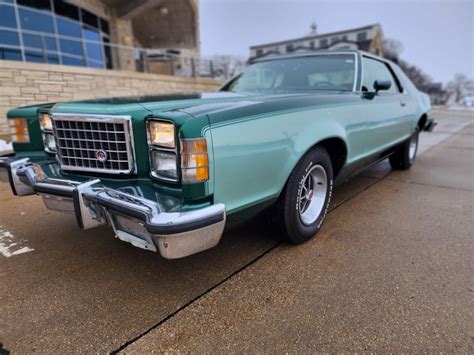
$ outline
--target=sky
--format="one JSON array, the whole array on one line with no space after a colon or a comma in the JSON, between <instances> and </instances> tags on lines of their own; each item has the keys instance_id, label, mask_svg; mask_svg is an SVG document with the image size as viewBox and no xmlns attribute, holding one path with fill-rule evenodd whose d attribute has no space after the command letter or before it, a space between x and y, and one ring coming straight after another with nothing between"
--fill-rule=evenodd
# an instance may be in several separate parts
<instances>
[{"instance_id":1,"label":"sky","mask_svg":"<svg viewBox=\"0 0 474 355\"><path fill-rule=\"evenodd\" d=\"M419 67L435 81L446 82L452 79L456 73L463 73L474 79L474 0L312 0L200 0L200 23L201 51L203 56L218 54L234 54L249 57L249 46L304 36L309 33L311 23L316 22L320 34L378 23L382 26L384 37L401 41L403 49L400 56L406 61Z\"/></svg>"}]
</instances>

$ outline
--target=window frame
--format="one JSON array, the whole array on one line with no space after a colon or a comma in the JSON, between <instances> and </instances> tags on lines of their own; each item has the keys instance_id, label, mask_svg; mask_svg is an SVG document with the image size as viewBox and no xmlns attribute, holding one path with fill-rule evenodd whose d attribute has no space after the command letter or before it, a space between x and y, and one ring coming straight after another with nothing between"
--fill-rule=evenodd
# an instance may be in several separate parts
<instances>
[{"instance_id":1,"label":"window frame","mask_svg":"<svg viewBox=\"0 0 474 355\"><path fill-rule=\"evenodd\" d=\"M363 67L358 63L361 61L361 57L358 52L350 51L336 51L331 53L311 53L310 55L306 54L297 55L286 58L282 58L276 57L257 60L251 63L251 65L258 63L280 60L286 60L300 58L309 58L319 56L346 55L350 55L354 57L354 81L351 93L358 93L357 86L358 82L362 77L360 68ZM240 73L230 79L221 86L218 91L228 91L229 89L236 80L239 79L242 73Z\"/></svg>"},{"instance_id":2,"label":"window frame","mask_svg":"<svg viewBox=\"0 0 474 355\"><path fill-rule=\"evenodd\" d=\"M396 93L390 92L381 92L378 94L389 95L403 94L405 91L402 84L400 80L391 66L390 63L380 58L366 54L361 54L361 65L360 88L360 92L363 92L362 89L364 81L364 76L366 69L365 67L364 58L370 59L381 63L385 66L392 77L393 81L395 84L397 91ZM368 91L369 93L372 91Z\"/></svg>"},{"instance_id":3,"label":"window frame","mask_svg":"<svg viewBox=\"0 0 474 355\"><path fill-rule=\"evenodd\" d=\"M42 56L46 58L54 57L60 60L54 60L55 64L64 65L62 58L66 57L75 61L83 61L82 67L93 67L107 69L111 68L108 52L110 52L110 24L109 19L103 17L80 6L66 3L66 7L77 9L77 17L74 13L74 18L60 14L56 9L56 5L61 2L57 0L42 0L43 6L39 8L30 0L32 5L28 6L28 0L21 4L14 1L8 2L0 2L0 5L5 6L6 10L13 11L12 23L5 22L5 25L0 24L0 30L15 33L19 39L19 43L11 44L1 44L0 48L6 52L18 51L22 56L13 60L28 62L28 57ZM61 40L77 42L82 48L82 55L62 51ZM78 25L79 32L73 35L67 35L59 32L59 20ZM42 16L47 16L50 20L46 21L42 20L37 22L41 27L26 28L26 23L20 13L31 14L32 19ZM24 40L23 35L32 41L34 35L46 38L46 45L38 48L38 43ZM88 26L84 21L82 14L86 13L96 18L96 26ZM95 40L86 38L84 28L91 28L99 34ZM94 47L93 50L86 51L87 46ZM95 46L100 46L99 52ZM98 54L89 56L89 53ZM34 45L29 47L26 43ZM56 49L52 48L55 43ZM31 26L36 23L32 21ZM34 63L40 61L35 59ZM101 59L97 60L100 54ZM45 63L49 62L45 59Z\"/></svg>"}]
</instances>

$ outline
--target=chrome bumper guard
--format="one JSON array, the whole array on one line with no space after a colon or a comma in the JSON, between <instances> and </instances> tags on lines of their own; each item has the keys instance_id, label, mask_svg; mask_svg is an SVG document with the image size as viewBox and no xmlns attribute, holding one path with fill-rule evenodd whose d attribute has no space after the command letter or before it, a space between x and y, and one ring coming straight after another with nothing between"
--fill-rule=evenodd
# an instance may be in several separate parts
<instances>
[{"instance_id":1,"label":"chrome bumper guard","mask_svg":"<svg viewBox=\"0 0 474 355\"><path fill-rule=\"evenodd\" d=\"M164 212L156 202L104 187L99 179L91 180L83 183L69 180L53 179L46 177L40 165L32 164L28 158L15 160L0 158L0 172L5 169L7 174L13 193L20 196L36 194L41 196L46 207L53 210L74 214L80 228L87 229L109 224L113 227L116 237L133 245L140 248L153 251L159 251L162 256L169 259L181 258L213 247L218 244L222 235L226 220L225 205L217 204L196 210L180 212Z\"/></svg>"}]
</instances>

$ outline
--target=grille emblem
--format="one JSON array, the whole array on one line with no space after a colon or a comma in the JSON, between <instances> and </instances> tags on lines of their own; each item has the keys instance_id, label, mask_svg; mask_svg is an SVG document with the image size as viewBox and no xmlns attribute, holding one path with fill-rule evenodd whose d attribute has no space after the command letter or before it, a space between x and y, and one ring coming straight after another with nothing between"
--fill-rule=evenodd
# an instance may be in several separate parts
<instances>
[{"instance_id":1,"label":"grille emblem","mask_svg":"<svg viewBox=\"0 0 474 355\"><path fill-rule=\"evenodd\" d=\"M102 163L106 162L108 160L108 156L106 151L102 150L98 150L95 154L95 156L98 161Z\"/></svg>"}]
</instances>

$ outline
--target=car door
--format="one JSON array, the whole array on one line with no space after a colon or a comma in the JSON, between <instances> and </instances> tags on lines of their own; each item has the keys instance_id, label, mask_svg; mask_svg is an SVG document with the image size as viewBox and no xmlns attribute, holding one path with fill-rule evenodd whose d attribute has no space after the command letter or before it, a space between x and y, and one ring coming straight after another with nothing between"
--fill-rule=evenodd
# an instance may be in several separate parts
<instances>
[{"instance_id":1,"label":"car door","mask_svg":"<svg viewBox=\"0 0 474 355\"><path fill-rule=\"evenodd\" d=\"M383 151L398 142L405 137L408 123L407 112L408 98L401 93L402 88L398 80L395 76L386 62L367 56L363 56L362 61L363 65L362 80L362 91L367 93L363 97L366 107L368 136L366 142L367 155L369 155ZM374 84L375 80L380 81L390 81L391 85L389 89L375 93Z\"/></svg>"}]
</instances>

